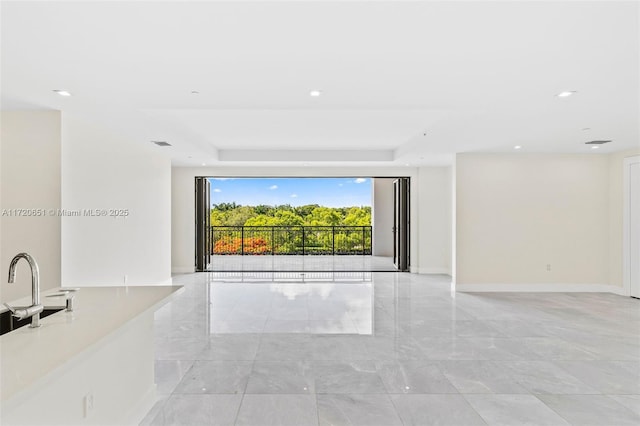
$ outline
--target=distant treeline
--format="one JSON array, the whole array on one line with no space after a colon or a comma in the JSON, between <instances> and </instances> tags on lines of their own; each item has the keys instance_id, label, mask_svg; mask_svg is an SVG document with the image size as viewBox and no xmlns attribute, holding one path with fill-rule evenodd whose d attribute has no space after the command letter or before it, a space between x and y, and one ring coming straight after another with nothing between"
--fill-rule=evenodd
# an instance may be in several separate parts
<instances>
[{"instance_id":1,"label":"distant treeline","mask_svg":"<svg viewBox=\"0 0 640 426\"><path fill-rule=\"evenodd\" d=\"M266 205L244 206L233 203L220 203L211 207L211 226L218 226L315 226L330 226L339 225L362 226L371 226L371 207L367 206L359 207L341 207L337 208L321 206L317 204L312 204L295 207L288 205L270 206Z\"/></svg>"}]
</instances>

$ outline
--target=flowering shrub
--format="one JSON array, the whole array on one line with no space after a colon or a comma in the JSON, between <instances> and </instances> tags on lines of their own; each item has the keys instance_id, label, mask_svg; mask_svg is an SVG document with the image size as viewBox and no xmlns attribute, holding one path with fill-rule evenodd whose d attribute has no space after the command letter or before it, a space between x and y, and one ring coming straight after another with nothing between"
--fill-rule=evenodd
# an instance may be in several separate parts
<instances>
[{"instance_id":1,"label":"flowering shrub","mask_svg":"<svg viewBox=\"0 0 640 426\"><path fill-rule=\"evenodd\" d=\"M216 241L212 254L242 254L242 238L224 238ZM263 254L271 252L271 245L263 238L250 237L244 239L244 254Z\"/></svg>"}]
</instances>

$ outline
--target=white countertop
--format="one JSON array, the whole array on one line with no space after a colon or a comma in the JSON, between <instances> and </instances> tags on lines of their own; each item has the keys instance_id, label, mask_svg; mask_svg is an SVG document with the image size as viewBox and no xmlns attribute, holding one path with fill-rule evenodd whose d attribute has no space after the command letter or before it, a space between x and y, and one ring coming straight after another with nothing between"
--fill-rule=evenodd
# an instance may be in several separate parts
<instances>
[{"instance_id":1,"label":"white countertop","mask_svg":"<svg viewBox=\"0 0 640 426\"><path fill-rule=\"evenodd\" d=\"M183 288L179 286L134 286L130 287L83 287L73 293L75 297L74 311L70 312L62 311L41 319L41 327L33 329L26 326L0 336L0 354L1 370L0 399L5 401L20 392L28 388L35 382L64 364L71 359L142 314L156 309L163 304L169 301L169 297ZM53 289L42 293L41 302L45 307L64 306L66 296L54 297L44 297L49 294L58 293L60 289ZM14 307L20 304L11 303Z\"/></svg>"}]
</instances>

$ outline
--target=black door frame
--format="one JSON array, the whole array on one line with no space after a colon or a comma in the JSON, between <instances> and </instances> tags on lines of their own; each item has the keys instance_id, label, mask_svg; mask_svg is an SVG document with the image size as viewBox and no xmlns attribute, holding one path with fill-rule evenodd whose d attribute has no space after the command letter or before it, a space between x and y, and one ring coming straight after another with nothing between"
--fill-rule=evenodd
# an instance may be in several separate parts
<instances>
[{"instance_id":1,"label":"black door frame","mask_svg":"<svg viewBox=\"0 0 640 426\"><path fill-rule=\"evenodd\" d=\"M394 264L398 271L403 272L409 271L410 265L410 178L401 177L394 180L393 184L394 206L394 218L393 235L394 245L393 258Z\"/></svg>"},{"instance_id":2,"label":"black door frame","mask_svg":"<svg viewBox=\"0 0 640 426\"><path fill-rule=\"evenodd\" d=\"M195 184L195 262L196 272L202 272L207 270L211 262L210 231L210 185L209 178L205 177L195 177Z\"/></svg>"}]
</instances>

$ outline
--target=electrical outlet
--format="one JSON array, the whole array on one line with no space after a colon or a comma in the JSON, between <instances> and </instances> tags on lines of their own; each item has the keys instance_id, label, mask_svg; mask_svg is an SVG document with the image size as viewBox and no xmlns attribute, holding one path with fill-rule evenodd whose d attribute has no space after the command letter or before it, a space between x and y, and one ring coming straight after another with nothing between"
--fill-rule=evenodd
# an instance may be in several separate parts
<instances>
[{"instance_id":1,"label":"electrical outlet","mask_svg":"<svg viewBox=\"0 0 640 426\"><path fill-rule=\"evenodd\" d=\"M85 395L83 400L84 404L84 418L88 418L94 409L94 396L92 393L88 393L90 394Z\"/></svg>"},{"instance_id":2,"label":"electrical outlet","mask_svg":"<svg viewBox=\"0 0 640 426\"><path fill-rule=\"evenodd\" d=\"M551 264L547 264L546 267L546 271L549 272L551 271Z\"/></svg>"}]
</instances>

